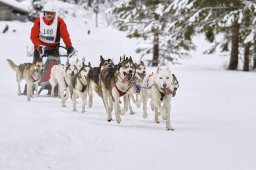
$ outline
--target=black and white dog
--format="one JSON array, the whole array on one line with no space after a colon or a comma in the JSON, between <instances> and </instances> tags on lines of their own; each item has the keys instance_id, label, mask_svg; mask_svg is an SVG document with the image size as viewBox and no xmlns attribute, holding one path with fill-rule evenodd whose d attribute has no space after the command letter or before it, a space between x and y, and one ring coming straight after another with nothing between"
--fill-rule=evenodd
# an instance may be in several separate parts
<instances>
[{"instance_id":1,"label":"black and white dog","mask_svg":"<svg viewBox=\"0 0 256 170\"><path fill-rule=\"evenodd\" d=\"M121 57L119 63L115 66L114 70L115 71L109 75L111 75L109 81L110 82L108 88L103 81L104 85L102 85L103 95L103 97L107 112L107 120L110 121L112 120L112 114L113 106L112 106L114 103L114 109L115 111L116 121L119 125L121 121L121 114L123 114L127 112L128 108L128 94L129 96L131 89L132 91L132 84L131 82L134 76L135 72L135 65L131 57ZM121 111L120 104L120 97L124 96L124 107ZM111 68L110 71L111 73Z\"/></svg>"},{"instance_id":2,"label":"black and white dog","mask_svg":"<svg viewBox=\"0 0 256 170\"><path fill-rule=\"evenodd\" d=\"M135 105L139 108L140 107L142 102L141 97L141 92L140 94L141 89L141 85L143 80L146 75L146 68L143 61L140 61L140 63L135 63L135 66L136 70L135 74L133 78L133 90L130 91L128 103L129 105L130 114L134 114L130 100L132 100Z\"/></svg>"},{"instance_id":3,"label":"black and white dog","mask_svg":"<svg viewBox=\"0 0 256 170\"><path fill-rule=\"evenodd\" d=\"M77 110L76 106L76 102L77 96L81 97L82 101L82 113L85 112L85 106L87 103L87 96L89 92L88 75L89 72L91 68L91 66L90 62L87 64L86 65L84 60L83 63L81 67L78 72L71 81L72 81L72 89L73 87L72 93L73 111L76 112Z\"/></svg>"},{"instance_id":4,"label":"black and white dog","mask_svg":"<svg viewBox=\"0 0 256 170\"><path fill-rule=\"evenodd\" d=\"M66 106L66 100L67 100L69 96L69 92L73 93L72 92L72 87L71 80L78 72L78 70L75 62L71 63L70 64L69 61L65 64L67 65L60 65L62 64L56 65L54 65L51 70L51 73L49 81L51 85L52 90L51 91L51 95L54 96L54 89L57 84L58 84L59 91L61 99L61 106L64 107ZM64 93L66 90L66 95L64 95Z\"/></svg>"}]
</instances>

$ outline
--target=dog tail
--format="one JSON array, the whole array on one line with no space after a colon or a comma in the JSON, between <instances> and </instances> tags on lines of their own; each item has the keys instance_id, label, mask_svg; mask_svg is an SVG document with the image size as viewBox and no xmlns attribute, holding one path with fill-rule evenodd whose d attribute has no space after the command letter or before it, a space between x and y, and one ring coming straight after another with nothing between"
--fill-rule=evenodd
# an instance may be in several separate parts
<instances>
[{"instance_id":1,"label":"dog tail","mask_svg":"<svg viewBox=\"0 0 256 170\"><path fill-rule=\"evenodd\" d=\"M17 66L12 60L8 59L7 60L7 61L11 68L15 71L16 71Z\"/></svg>"}]
</instances>

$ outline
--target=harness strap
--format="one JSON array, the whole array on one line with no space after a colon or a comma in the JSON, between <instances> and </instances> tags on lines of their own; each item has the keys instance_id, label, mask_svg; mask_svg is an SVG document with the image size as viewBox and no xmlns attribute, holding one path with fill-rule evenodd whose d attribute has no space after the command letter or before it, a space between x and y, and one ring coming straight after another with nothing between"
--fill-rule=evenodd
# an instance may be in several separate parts
<instances>
[{"instance_id":1,"label":"harness strap","mask_svg":"<svg viewBox=\"0 0 256 170\"><path fill-rule=\"evenodd\" d=\"M31 76L32 82L35 82L39 80L40 78L39 76L39 78L35 80L33 77L34 76Z\"/></svg>"},{"instance_id":2,"label":"harness strap","mask_svg":"<svg viewBox=\"0 0 256 170\"><path fill-rule=\"evenodd\" d=\"M147 80L147 88L149 85L149 79L152 75L153 77L153 71L149 76Z\"/></svg>"},{"instance_id":3,"label":"harness strap","mask_svg":"<svg viewBox=\"0 0 256 170\"><path fill-rule=\"evenodd\" d=\"M68 87L68 82L67 84L66 80L64 76L64 80L66 88Z\"/></svg>"},{"instance_id":4,"label":"harness strap","mask_svg":"<svg viewBox=\"0 0 256 170\"><path fill-rule=\"evenodd\" d=\"M116 88L118 92L120 97L121 97L127 93L127 92L131 87L131 86L124 92L118 89L117 85L116 87L116 82L115 84L115 88Z\"/></svg>"},{"instance_id":5,"label":"harness strap","mask_svg":"<svg viewBox=\"0 0 256 170\"><path fill-rule=\"evenodd\" d=\"M82 81L81 82L80 77L78 77L78 79L82 85L82 89L81 92L84 93L87 87L87 85L84 85Z\"/></svg>"},{"instance_id":6,"label":"harness strap","mask_svg":"<svg viewBox=\"0 0 256 170\"><path fill-rule=\"evenodd\" d=\"M164 98L165 94L159 91L160 95L161 95L160 100L163 101L163 96Z\"/></svg>"}]
</instances>

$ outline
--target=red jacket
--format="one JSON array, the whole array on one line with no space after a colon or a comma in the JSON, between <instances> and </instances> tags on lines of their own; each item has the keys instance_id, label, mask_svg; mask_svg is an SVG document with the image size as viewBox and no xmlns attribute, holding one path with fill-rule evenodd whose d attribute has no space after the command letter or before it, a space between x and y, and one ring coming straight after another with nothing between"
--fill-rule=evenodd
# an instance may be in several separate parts
<instances>
[{"instance_id":1,"label":"red jacket","mask_svg":"<svg viewBox=\"0 0 256 170\"><path fill-rule=\"evenodd\" d=\"M60 44L57 43L60 42L60 38L62 38L67 48L68 47L72 45L71 42L69 34L65 23L63 19L59 17L58 18L58 22L57 33L56 42L54 43L47 43L40 41L39 37L40 29L40 17L34 21L34 24L31 30L31 34L30 39L31 37L32 42L34 45L35 49L39 49L40 44L41 45L44 45L48 47L58 48L56 47ZM43 21L48 25L50 25L53 23L53 19L52 21L47 21L45 17L43 17Z\"/></svg>"}]
</instances>

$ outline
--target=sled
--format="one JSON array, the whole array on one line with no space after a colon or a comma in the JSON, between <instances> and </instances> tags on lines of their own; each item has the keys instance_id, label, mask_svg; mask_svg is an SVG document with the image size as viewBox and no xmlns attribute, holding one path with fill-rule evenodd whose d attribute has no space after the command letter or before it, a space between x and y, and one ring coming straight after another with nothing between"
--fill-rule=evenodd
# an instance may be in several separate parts
<instances>
[{"instance_id":1,"label":"sled","mask_svg":"<svg viewBox=\"0 0 256 170\"><path fill-rule=\"evenodd\" d=\"M51 94L51 86L49 81L51 73L51 70L54 65L62 64L61 63L61 57L63 57L67 58L67 61L74 55L78 52L76 50L72 55L68 55L67 53L67 49L65 47L61 46L60 47L64 49L66 54L59 54L59 53L55 55L50 54L52 55L47 54L47 50L44 50L48 47L43 46L42 51L42 53L40 53L40 56L42 59L46 58L44 69L41 75L41 80L39 84L40 88L39 92L39 96L41 92L45 90L48 90L47 96ZM58 86L56 86L55 89L55 94L57 97L58 93Z\"/></svg>"}]
</instances>

